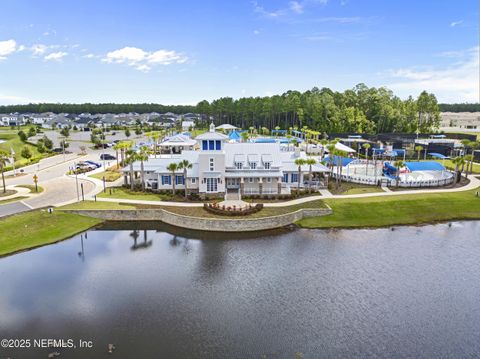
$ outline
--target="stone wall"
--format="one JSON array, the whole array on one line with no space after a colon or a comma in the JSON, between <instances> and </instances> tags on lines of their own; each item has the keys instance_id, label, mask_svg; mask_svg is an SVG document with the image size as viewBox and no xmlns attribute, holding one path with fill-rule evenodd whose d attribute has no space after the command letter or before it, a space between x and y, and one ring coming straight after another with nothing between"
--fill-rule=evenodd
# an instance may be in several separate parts
<instances>
[{"instance_id":1,"label":"stone wall","mask_svg":"<svg viewBox=\"0 0 480 359\"><path fill-rule=\"evenodd\" d=\"M185 216L160 209L117 210L69 210L67 211L82 215L112 221L161 221L168 224L188 229L206 231L230 232L247 231L257 231L278 228L286 226L308 217L314 217L328 215L332 213L331 208L305 208L290 213L274 216L259 218L218 218L196 217Z\"/></svg>"}]
</instances>

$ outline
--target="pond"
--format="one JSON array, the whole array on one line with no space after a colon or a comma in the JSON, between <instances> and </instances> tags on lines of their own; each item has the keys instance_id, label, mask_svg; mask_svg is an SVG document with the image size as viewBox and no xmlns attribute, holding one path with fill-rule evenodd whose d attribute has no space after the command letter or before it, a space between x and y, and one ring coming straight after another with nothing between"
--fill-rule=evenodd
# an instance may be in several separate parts
<instances>
[{"instance_id":1,"label":"pond","mask_svg":"<svg viewBox=\"0 0 480 359\"><path fill-rule=\"evenodd\" d=\"M111 342L116 348L111 358L265 358L452 357L480 357L480 221L472 221L416 227L398 227L394 229L328 230L289 230L252 234L200 234L153 223L110 225L81 234L63 242L0 259L0 338L65 339L92 341L94 348L58 349L64 358L108 358L107 347ZM41 358L55 350L46 348L0 349L0 358Z\"/></svg>"}]
</instances>

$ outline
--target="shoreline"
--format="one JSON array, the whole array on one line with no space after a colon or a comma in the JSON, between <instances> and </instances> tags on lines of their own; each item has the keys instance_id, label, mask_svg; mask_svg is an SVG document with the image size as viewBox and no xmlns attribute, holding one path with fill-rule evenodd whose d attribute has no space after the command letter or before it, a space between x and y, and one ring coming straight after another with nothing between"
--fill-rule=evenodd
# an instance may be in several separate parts
<instances>
[{"instance_id":1,"label":"shoreline","mask_svg":"<svg viewBox=\"0 0 480 359\"><path fill-rule=\"evenodd\" d=\"M392 196L379 196L333 199L324 198L322 201L326 208L330 207L333 213L319 217L314 215L307 218L291 218L290 222L262 229L281 228L292 224L301 229L370 229L387 228L395 226L420 226L455 221L480 220L480 197L476 196L477 188L465 191L445 193L417 194L408 194ZM81 202L78 208L57 208L52 215L41 209L13 215L0 219L0 227L3 232L0 236L0 258L66 240L77 234L105 223L109 218L94 218L83 215L81 210L95 211L100 215L110 212L124 213L126 217L118 219L122 221L136 221L140 223L150 219L163 222L159 212L170 212L168 207L162 210L162 205L150 211L149 217L142 217L142 211L149 211L129 204L97 202ZM291 208L291 212L279 213L279 216L287 216L300 208L308 212L308 204L304 203ZM200 220L194 214L185 216L176 212L175 217L181 218L184 224L189 217L194 222ZM202 222L213 221L225 223L229 219L211 218L201 218ZM262 218L247 217L236 221L258 221ZM216 227L216 233L235 233L230 231L223 231ZM180 227L195 230L194 226L188 224ZM166 224L176 225L167 219ZM209 227L202 229L206 234ZM236 232L244 232L237 228ZM74 209L74 213L67 210ZM250 233L259 231L255 229ZM177 212L182 210L178 207Z\"/></svg>"}]
</instances>

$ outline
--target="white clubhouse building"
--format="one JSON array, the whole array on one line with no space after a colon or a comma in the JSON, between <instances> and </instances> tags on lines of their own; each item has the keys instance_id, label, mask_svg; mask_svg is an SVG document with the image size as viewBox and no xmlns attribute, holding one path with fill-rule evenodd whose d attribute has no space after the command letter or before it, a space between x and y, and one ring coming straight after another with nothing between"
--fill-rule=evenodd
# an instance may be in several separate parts
<instances>
[{"instance_id":1,"label":"white clubhouse building","mask_svg":"<svg viewBox=\"0 0 480 359\"><path fill-rule=\"evenodd\" d=\"M185 159L192 164L192 168L187 170L186 183L189 191L205 195L219 196L228 192L237 192L243 195L256 194L290 194L290 188L297 188L299 180L301 188L308 177L310 166L306 165L302 166L299 179L298 166L294 163L297 158L307 158L305 154L298 149L282 147L279 143L228 143L230 137L216 131L212 123L210 131L195 137L198 149L184 150L178 154L157 155L156 158L151 157L144 165L146 188L159 191L172 190L172 174L167 168L171 162L178 163ZM175 174L175 189L185 189L185 181L182 170L177 170ZM317 162L311 169L314 174L329 172L328 168ZM134 162L133 167L135 172L140 172L140 162ZM123 169L128 182L129 166Z\"/></svg>"}]
</instances>

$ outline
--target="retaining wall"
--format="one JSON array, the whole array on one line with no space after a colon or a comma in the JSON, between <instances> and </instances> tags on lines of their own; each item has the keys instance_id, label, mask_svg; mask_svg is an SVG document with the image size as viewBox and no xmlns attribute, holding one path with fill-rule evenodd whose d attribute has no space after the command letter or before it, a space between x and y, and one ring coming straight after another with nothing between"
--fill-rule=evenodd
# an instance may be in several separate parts
<instances>
[{"instance_id":1,"label":"retaining wall","mask_svg":"<svg viewBox=\"0 0 480 359\"><path fill-rule=\"evenodd\" d=\"M305 208L289 213L276 216L272 216L259 218L224 218L191 217L174 213L161 209L114 210L67 210L69 212L78 214L111 221L161 221L168 224L188 229L204 231L232 232L245 231L258 231L284 227L304 218L329 215L333 211L329 208Z\"/></svg>"}]
</instances>

